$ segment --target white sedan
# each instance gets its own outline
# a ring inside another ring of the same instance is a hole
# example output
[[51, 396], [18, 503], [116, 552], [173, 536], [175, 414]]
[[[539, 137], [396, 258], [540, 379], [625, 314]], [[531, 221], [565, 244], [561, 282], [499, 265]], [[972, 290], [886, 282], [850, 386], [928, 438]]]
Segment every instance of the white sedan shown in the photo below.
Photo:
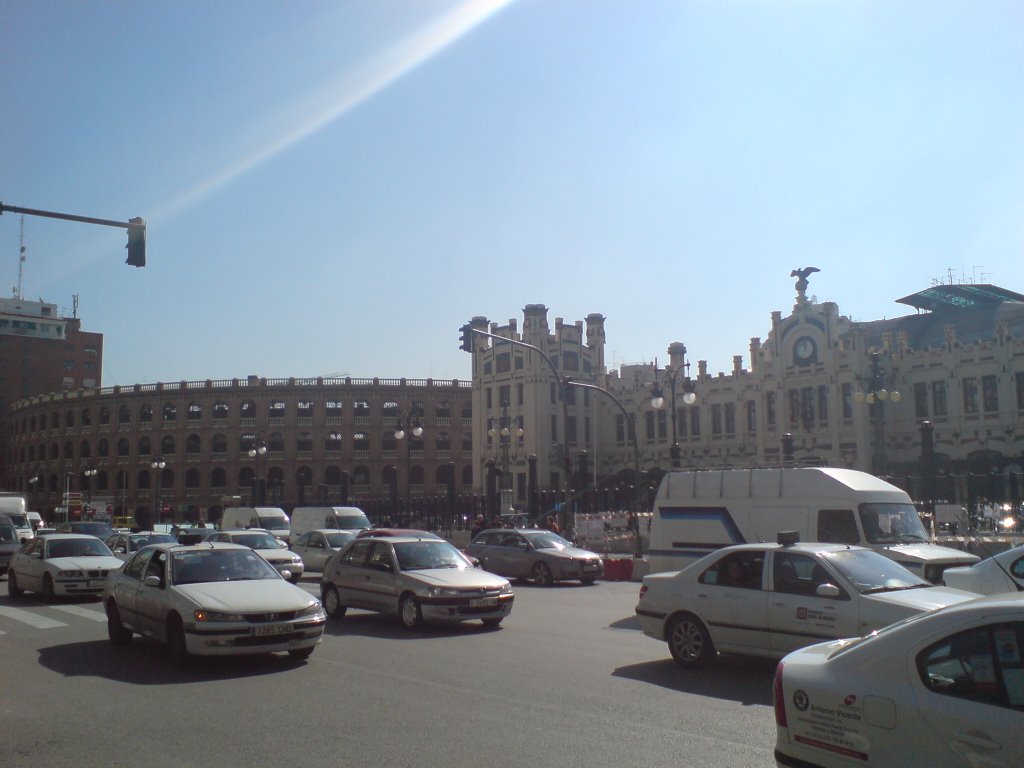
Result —
[[775, 756], [778, 765], [796, 768], [900, 768], [925, 765], [929, 768], [1019, 767], [1024, 759], [1024, 598], [1001, 594], [918, 615], [863, 638], [814, 645], [786, 655], [775, 670], [774, 698], [777, 733]]
[[786, 546], [761, 543], [722, 548], [680, 571], [653, 574], [644, 577], [636, 612], [645, 635], [667, 642], [671, 655], [682, 666], [696, 666], [710, 662], [718, 652], [777, 657], [812, 643], [845, 637], [860, 636], [910, 615], [977, 598], [973, 593], [931, 584], [885, 556], [867, 548], [837, 544], [801, 543]]
[[140, 550], [125, 563], [123, 570], [110, 576], [102, 593], [110, 642], [116, 646], [127, 645], [135, 632], [165, 643], [176, 660], [185, 661], [189, 655], [262, 654], [285, 650], [294, 658], [307, 659], [321, 639], [327, 618], [318, 600], [305, 590], [287, 583], [267, 561], [246, 546], [221, 543], [206, 543], [194, 545], [161, 544]]
[[356, 533], [352, 531], [342, 531], [335, 529], [317, 529], [300, 534], [289, 548], [302, 559], [304, 567], [308, 571], [322, 572], [330, 558], [356, 537]]
[[286, 544], [268, 531], [263, 529], [243, 529], [241, 530], [223, 531], [210, 536], [206, 541], [213, 542], [222, 542], [240, 544], [254, 550], [290, 581], [295, 584], [300, 581], [304, 572], [304, 566], [302, 558], [294, 552], [288, 549]]
[[967, 567], [947, 569], [943, 575], [944, 582], [950, 586], [984, 595], [1000, 593], [1024, 591], [1024, 545], [1001, 552]]
[[12, 558], [8, 571], [8, 594], [18, 598], [24, 591], [39, 592], [49, 601], [58, 596], [99, 595], [102, 591], [108, 574], [120, 568], [122, 563], [103, 542], [94, 536], [82, 534], [53, 534], [31, 539]]

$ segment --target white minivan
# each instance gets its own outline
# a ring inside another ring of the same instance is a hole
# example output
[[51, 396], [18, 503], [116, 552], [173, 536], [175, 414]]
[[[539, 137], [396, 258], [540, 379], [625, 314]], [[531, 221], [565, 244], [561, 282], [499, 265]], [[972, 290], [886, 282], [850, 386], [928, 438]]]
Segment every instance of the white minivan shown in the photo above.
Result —
[[335, 507], [321, 506], [311, 507], [296, 507], [292, 510], [290, 543], [295, 543], [301, 534], [311, 530], [339, 530], [356, 532], [373, 527], [364, 511], [357, 507], [349, 506], [339, 506]]
[[736, 544], [775, 541], [781, 531], [796, 531], [800, 541], [859, 545], [876, 550], [932, 583], [940, 583], [945, 568], [969, 565], [979, 559], [975, 554], [933, 544], [907, 492], [870, 474], [848, 469], [821, 467], [672, 471], [663, 477], [654, 506], [650, 530], [649, 572], [677, 571], [719, 548]]
[[280, 507], [231, 507], [224, 510], [220, 526], [221, 530], [238, 530], [248, 528], [260, 528], [266, 530], [279, 539], [287, 543], [289, 539], [290, 527], [291, 522], [287, 514]]

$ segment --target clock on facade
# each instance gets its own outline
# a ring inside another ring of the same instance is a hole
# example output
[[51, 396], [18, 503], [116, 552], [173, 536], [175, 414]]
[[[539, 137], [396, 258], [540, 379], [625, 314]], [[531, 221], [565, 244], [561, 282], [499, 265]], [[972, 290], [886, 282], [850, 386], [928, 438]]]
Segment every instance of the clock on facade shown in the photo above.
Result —
[[806, 364], [814, 361], [816, 354], [816, 346], [813, 340], [808, 337], [802, 337], [796, 343], [794, 347], [794, 352], [797, 363]]

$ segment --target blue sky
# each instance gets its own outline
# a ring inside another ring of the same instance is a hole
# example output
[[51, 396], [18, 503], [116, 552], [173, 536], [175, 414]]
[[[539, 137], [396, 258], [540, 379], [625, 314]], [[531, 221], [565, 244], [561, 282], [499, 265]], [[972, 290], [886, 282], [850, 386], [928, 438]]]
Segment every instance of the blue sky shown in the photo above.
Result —
[[[760, 0], [466, 0], [71, 2], [5, 0], [0, 11], [0, 126], [0, 201], [12, 205], [120, 220], [140, 215], [148, 222], [148, 267], [127, 267], [122, 230], [26, 216], [27, 258], [21, 292], [69, 310], [76, 293], [84, 329], [105, 334], [104, 385], [262, 375], [469, 378], [469, 357], [460, 351], [458, 327], [476, 314], [503, 323], [533, 302], [571, 323], [595, 311], [607, 316], [608, 364], [665, 361], [667, 345], [680, 340], [714, 372], [731, 369], [734, 354], [748, 363], [749, 338], [768, 335], [772, 310], [790, 311], [794, 300], [793, 268], [817, 265], [808, 292], [857, 321], [906, 314], [894, 300], [944, 280], [990, 282], [1024, 293], [1024, 2]], [[0, 280], [6, 297], [18, 281], [19, 216], [0, 215]]]

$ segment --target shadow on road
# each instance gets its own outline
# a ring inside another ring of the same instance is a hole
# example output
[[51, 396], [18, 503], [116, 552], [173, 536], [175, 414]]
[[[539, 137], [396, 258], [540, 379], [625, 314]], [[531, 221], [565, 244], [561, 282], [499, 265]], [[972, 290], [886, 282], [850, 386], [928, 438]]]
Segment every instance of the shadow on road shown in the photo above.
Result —
[[618, 620], [610, 624], [609, 627], [615, 629], [625, 629], [641, 631], [641, 627], [637, 615], [632, 615]]
[[140, 685], [167, 685], [251, 677], [276, 673], [305, 664], [282, 654], [251, 656], [191, 657], [185, 665], [175, 665], [163, 646], [155, 642], [136, 637], [127, 647], [114, 649], [106, 640], [71, 643], [47, 647], [39, 650], [39, 661], [41, 665], [66, 677], [97, 677], [115, 681]]
[[777, 662], [773, 659], [721, 656], [714, 663], [703, 669], [684, 669], [671, 659], [644, 663], [620, 667], [614, 670], [613, 676], [644, 682], [681, 692], [735, 701], [745, 705], [760, 705], [771, 706], [773, 702], [772, 687], [773, 677]]
[[500, 632], [502, 627], [490, 628], [484, 627], [481, 622], [472, 620], [453, 623], [430, 623], [422, 625], [414, 630], [406, 629], [395, 616], [350, 609], [342, 619], [329, 619], [325, 631], [325, 636], [362, 636], [384, 638], [397, 640], [429, 638], [453, 638]]

